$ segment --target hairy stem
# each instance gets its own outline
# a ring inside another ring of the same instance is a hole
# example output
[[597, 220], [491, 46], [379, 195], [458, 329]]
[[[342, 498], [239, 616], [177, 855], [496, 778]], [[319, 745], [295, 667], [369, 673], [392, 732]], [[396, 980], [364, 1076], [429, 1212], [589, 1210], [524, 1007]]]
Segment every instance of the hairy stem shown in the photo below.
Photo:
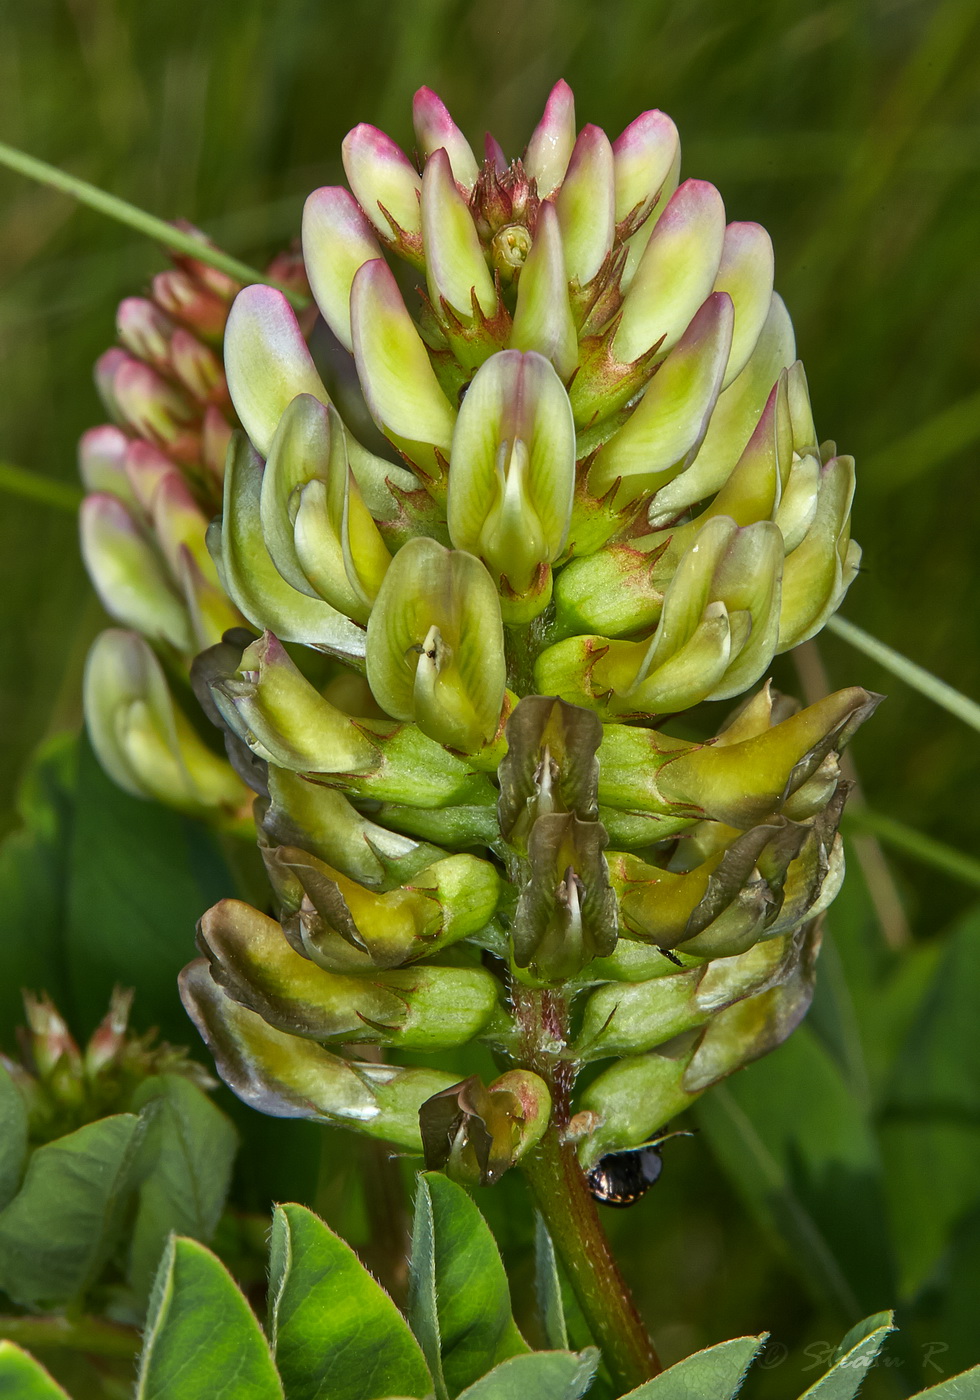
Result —
[[615, 1381], [623, 1390], [631, 1389], [661, 1372], [660, 1361], [610, 1247], [573, 1146], [562, 1142], [553, 1121], [539, 1145], [521, 1164], [552, 1239], [595, 1340]]
[[294, 306], [301, 308], [309, 304], [309, 299], [268, 279], [263, 273], [240, 260], [203, 242], [194, 236], [122, 199], [25, 152], [0, 141], [0, 164], [40, 183], [56, 189], [76, 199], [80, 202], [158, 242], [171, 251], [191, 256], [247, 284], [262, 283], [279, 287]]
[[560, 1056], [565, 1037], [567, 1010], [561, 992], [528, 988], [515, 982], [512, 991], [515, 1012], [523, 1033], [522, 1063], [547, 1080], [553, 1097], [552, 1119], [542, 1141], [520, 1163], [592, 1333], [613, 1378], [624, 1392], [660, 1373], [660, 1361], [613, 1254], [573, 1145], [561, 1139], [570, 1117], [569, 1095], [574, 1077], [573, 1066]]

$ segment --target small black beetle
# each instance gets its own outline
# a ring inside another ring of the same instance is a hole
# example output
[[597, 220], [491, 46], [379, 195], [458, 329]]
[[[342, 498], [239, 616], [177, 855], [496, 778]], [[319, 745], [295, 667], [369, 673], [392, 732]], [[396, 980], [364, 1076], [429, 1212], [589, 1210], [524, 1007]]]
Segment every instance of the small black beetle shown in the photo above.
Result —
[[691, 1132], [678, 1131], [658, 1135], [648, 1142], [633, 1148], [606, 1154], [586, 1173], [587, 1184], [592, 1195], [598, 1203], [618, 1208], [625, 1208], [636, 1203], [657, 1180], [662, 1170], [661, 1145], [667, 1139], [678, 1136], [691, 1136]]

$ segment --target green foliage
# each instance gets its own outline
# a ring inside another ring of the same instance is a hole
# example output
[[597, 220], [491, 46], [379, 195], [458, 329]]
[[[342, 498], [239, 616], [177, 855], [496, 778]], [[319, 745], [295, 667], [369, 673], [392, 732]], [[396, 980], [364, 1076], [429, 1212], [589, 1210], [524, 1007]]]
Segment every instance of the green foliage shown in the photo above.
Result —
[[0, 1396], [9, 1397], [9, 1400], [64, 1400], [65, 1392], [51, 1377], [37, 1361], [10, 1341], [0, 1341]]
[[[591, 1387], [599, 1358], [597, 1350], [520, 1351], [501, 1360], [499, 1339], [479, 1325], [479, 1311], [488, 1300], [481, 1267], [495, 1275], [490, 1310], [498, 1317], [510, 1308], [500, 1258], [477, 1208], [463, 1189], [439, 1177], [420, 1177], [412, 1265], [416, 1281], [412, 1317], [421, 1348], [395, 1306], [347, 1246], [311, 1212], [295, 1204], [277, 1208], [271, 1237], [269, 1341], [228, 1271], [202, 1243], [174, 1236], [167, 1245], [153, 1287], [135, 1400], [393, 1400], [458, 1393], [459, 1400], [571, 1400], [605, 1393]], [[693, 1354], [629, 1393], [623, 1400], [734, 1400], [766, 1336], [736, 1338]], [[878, 1313], [857, 1324], [840, 1342], [825, 1372], [799, 1400], [854, 1400], [894, 1325], [891, 1313]], [[0, 1343], [0, 1396], [46, 1397], [64, 1394], [26, 1353], [8, 1343]], [[441, 1338], [438, 1320], [445, 1316], [451, 1337], [467, 1322], [473, 1337], [467, 1351], [471, 1379], [462, 1391], [447, 1391], [444, 1378], [459, 1361], [460, 1343]], [[922, 1394], [935, 1400], [980, 1395], [979, 1368]], [[456, 1273], [433, 1267], [433, 1261], [458, 1255], [461, 1265]]]
[[420, 1346], [390, 1299], [361, 1265], [353, 1251], [308, 1210], [295, 1205], [276, 1208], [270, 1245], [269, 1330], [275, 1355], [289, 1400], [374, 1400], [390, 1394], [424, 1397], [432, 1385]]
[[237, 1400], [274, 1400], [284, 1394], [265, 1336], [247, 1302], [220, 1261], [198, 1242], [175, 1237], [169, 1242], [153, 1287], [136, 1395], [141, 1400], [203, 1400], [207, 1397], [233, 1397]]
[[17, 1192], [27, 1152], [28, 1126], [27, 1108], [23, 1098], [6, 1068], [0, 1063], [0, 1211]]
[[463, 1189], [437, 1173], [420, 1175], [416, 1202], [412, 1262], [411, 1321], [432, 1368], [438, 1392], [454, 1397], [495, 1364], [528, 1349], [512, 1317], [508, 1283], [500, 1256], [486, 1223]]
[[0, 846], [0, 1040], [7, 1041], [20, 1016], [20, 987], [45, 987], [74, 1024], [87, 1030], [102, 1016], [112, 988], [118, 982], [138, 988], [140, 1015], [176, 1042], [188, 1039], [188, 1026], [174, 994], [175, 977], [186, 958], [188, 933], [207, 904], [234, 890], [234, 880], [216, 839], [205, 828], [164, 808], [126, 795], [102, 772], [86, 742], [64, 737], [45, 746], [23, 786], [20, 809], [23, 825]]
[[[141, 1318], [160, 1257], [170, 1233], [177, 1230], [201, 1240], [211, 1240], [226, 1199], [238, 1139], [232, 1124], [197, 1085], [177, 1074], [162, 1074], [143, 1081], [129, 1106], [134, 1110], [100, 1118], [27, 1152], [26, 1133], [8, 1181], [11, 1197], [0, 1213], [0, 1289], [14, 1303], [30, 1309], [104, 1304], [111, 1284], [115, 1317], [135, 1321]], [[16, 1099], [24, 1110], [24, 1099], [4, 1069], [0, 1068], [0, 1087], [9, 1086], [1, 1102], [12, 1128], [9, 1143], [17, 1143]]]
[[0, 1216], [0, 1286], [17, 1303], [28, 1306], [60, 1304], [80, 1296], [92, 1285], [117, 1243], [123, 1224], [123, 1214], [139, 1179], [141, 1146], [148, 1122], [132, 1114], [119, 1114], [91, 1123], [58, 1140], [40, 1147], [32, 1156], [21, 1190]]
[[693, 1400], [697, 1397], [725, 1400], [739, 1391], [746, 1372], [765, 1341], [765, 1336], [733, 1339], [703, 1350], [679, 1362], [660, 1376], [633, 1391], [629, 1400]]

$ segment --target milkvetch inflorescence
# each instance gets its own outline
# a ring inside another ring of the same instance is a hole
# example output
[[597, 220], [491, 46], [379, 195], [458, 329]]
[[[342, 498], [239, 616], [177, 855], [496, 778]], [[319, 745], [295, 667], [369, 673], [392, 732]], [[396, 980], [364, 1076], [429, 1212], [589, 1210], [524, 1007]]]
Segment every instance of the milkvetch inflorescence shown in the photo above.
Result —
[[[282, 292], [262, 284], [239, 290], [224, 327], [224, 373], [214, 357], [218, 315], [194, 354], [176, 329], [191, 294], [162, 326], [156, 302], [123, 319], [137, 368], [110, 351], [101, 373], [122, 428], [97, 430], [86, 446], [85, 557], [107, 608], [130, 630], [96, 644], [86, 693], [90, 732], [107, 768], [129, 788], [217, 816], [237, 807], [231, 784], [249, 784], [276, 916], [227, 899], [205, 915], [181, 991], [229, 1086], [262, 1111], [348, 1126], [418, 1151], [462, 1178], [491, 1182], [535, 1145], [552, 1122], [585, 1164], [645, 1141], [714, 1082], [784, 1040], [810, 1004], [821, 914], [842, 881], [840, 750], [878, 698], [852, 687], [800, 711], [764, 681], [774, 657], [816, 634], [840, 603], [861, 557], [849, 534], [854, 462], [817, 439], [789, 315], [773, 287], [773, 247], [758, 224], [727, 223], [721, 195], [705, 181], [681, 179], [678, 132], [663, 112], [644, 112], [613, 142], [595, 125], [576, 130], [572, 92], [559, 82], [521, 158], [509, 161], [491, 136], [479, 160], [439, 99], [425, 87], [415, 96], [415, 160], [374, 127], [357, 125], [342, 144], [348, 185], [311, 193], [303, 217], [303, 261], [321, 321], [298, 317]], [[196, 654], [190, 676], [208, 717], [223, 730], [235, 773], [174, 707], [161, 667]], [[428, 1067], [424, 1055], [482, 1041], [507, 1068], [491, 1082]], [[222, 425], [208, 436], [188, 406], [224, 393]], [[726, 711], [697, 710], [681, 738], [669, 728], [676, 715], [719, 700]], [[594, 1061], [600, 1070], [577, 1095], [577, 1071]], [[207, 449], [237, 423], [224, 459]]]

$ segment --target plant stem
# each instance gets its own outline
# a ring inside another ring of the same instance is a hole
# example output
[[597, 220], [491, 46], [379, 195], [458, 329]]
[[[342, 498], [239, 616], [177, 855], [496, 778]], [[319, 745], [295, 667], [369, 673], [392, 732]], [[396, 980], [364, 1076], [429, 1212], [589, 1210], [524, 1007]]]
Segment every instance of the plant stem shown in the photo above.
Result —
[[567, 1007], [561, 991], [532, 988], [514, 981], [511, 996], [522, 1039], [520, 1062], [546, 1080], [553, 1099], [552, 1119], [541, 1142], [520, 1163], [595, 1340], [616, 1383], [626, 1391], [659, 1374], [660, 1361], [610, 1247], [573, 1145], [562, 1138], [570, 1117], [570, 1093], [574, 1080], [574, 1066], [561, 1055], [567, 1038]]
[[611, 1250], [573, 1146], [563, 1142], [553, 1121], [539, 1145], [521, 1164], [558, 1255], [563, 1264], [592, 1333], [613, 1378], [623, 1390], [631, 1389], [658, 1374], [663, 1368]]
[[309, 304], [309, 299], [272, 281], [260, 271], [167, 222], [152, 215], [132, 204], [23, 151], [0, 141], [0, 163], [29, 178], [65, 193], [103, 214], [151, 238], [170, 250], [191, 256], [246, 284], [261, 283], [278, 287], [295, 307], [302, 308]]
[[30, 1350], [53, 1348], [66, 1348], [95, 1356], [131, 1359], [138, 1354], [140, 1347], [140, 1334], [138, 1329], [110, 1322], [100, 1318], [82, 1316], [72, 1318], [60, 1316], [0, 1316], [0, 1338], [12, 1341]]
[[839, 616], [833, 616], [826, 625], [827, 629], [859, 650], [904, 682], [975, 729], [980, 731], [980, 704], [962, 693], [927, 670], [854, 624]]
[[8, 493], [74, 514], [81, 503], [84, 494], [81, 488], [72, 483], [55, 480], [11, 463], [0, 462], [0, 491]]

